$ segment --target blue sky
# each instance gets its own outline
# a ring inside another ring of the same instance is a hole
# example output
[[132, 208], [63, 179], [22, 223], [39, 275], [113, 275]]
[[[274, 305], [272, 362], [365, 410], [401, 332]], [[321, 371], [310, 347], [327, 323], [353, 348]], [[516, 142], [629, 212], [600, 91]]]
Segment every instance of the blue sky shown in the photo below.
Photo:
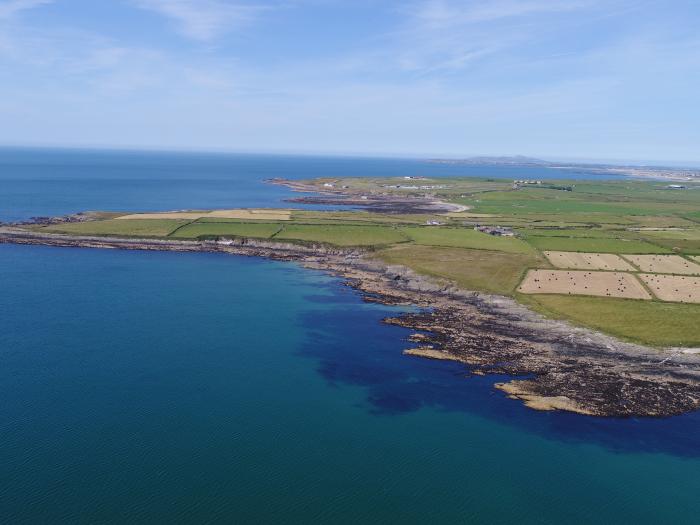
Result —
[[0, 0], [0, 144], [319, 153], [426, 155], [522, 154], [555, 158], [572, 158], [700, 161], [700, 2], [693, 0], [259, 0]]

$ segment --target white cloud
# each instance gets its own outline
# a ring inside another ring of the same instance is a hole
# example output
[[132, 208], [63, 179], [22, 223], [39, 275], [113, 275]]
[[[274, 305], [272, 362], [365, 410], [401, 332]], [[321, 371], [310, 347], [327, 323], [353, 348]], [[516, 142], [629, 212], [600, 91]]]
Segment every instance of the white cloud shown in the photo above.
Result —
[[7, 19], [22, 11], [42, 6], [53, 2], [53, 0], [8, 0], [0, 2], [0, 19]]
[[417, 21], [432, 27], [441, 27], [461, 24], [485, 22], [508, 18], [525, 16], [535, 14], [564, 12], [588, 6], [593, 2], [589, 0], [504, 0], [472, 1], [424, 0], [410, 7], [409, 12]]
[[177, 25], [180, 32], [188, 38], [201, 41], [210, 41], [249, 22], [257, 16], [263, 7], [219, 0], [135, 0], [135, 6], [158, 13], [174, 21]]
[[557, 29], [558, 25], [551, 22], [547, 17], [592, 7], [598, 0], [417, 0], [400, 9], [404, 17], [401, 29], [390, 36], [399, 66], [403, 70], [426, 74], [452, 73], [472, 67], [488, 58], [492, 62], [508, 55], [512, 51]]

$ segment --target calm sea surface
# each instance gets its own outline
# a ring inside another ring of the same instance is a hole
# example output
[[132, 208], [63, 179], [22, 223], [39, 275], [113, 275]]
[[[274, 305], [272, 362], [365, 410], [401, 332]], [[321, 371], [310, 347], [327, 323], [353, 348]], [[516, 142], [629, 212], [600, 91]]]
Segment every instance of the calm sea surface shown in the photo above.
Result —
[[[0, 245], [0, 523], [114, 522], [349, 523], [696, 523], [700, 510], [700, 416], [696, 414], [661, 420], [613, 420], [529, 411], [490, 387], [497, 378], [465, 378], [462, 366], [402, 356], [408, 331], [379, 323], [398, 309], [365, 303], [336, 279], [289, 264], [215, 254], [158, 253]], [[261, 177], [421, 173], [437, 168], [407, 161], [249, 157], [5, 152], [0, 157], [0, 208], [5, 218], [93, 209], [127, 209], [276, 205], [286, 192], [257, 184]]]
[[[422, 176], [439, 177], [472, 176], [509, 179], [516, 178], [589, 178], [593, 175], [577, 171], [542, 168], [516, 168], [504, 166], [465, 166], [436, 164], [417, 160], [290, 156], [171, 153], [9, 149], [0, 149], [0, 221], [20, 220], [39, 215], [58, 215], [90, 210], [136, 211], [241, 207], [273, 207], [288, 206], [282, 199], [296, 195], [285, 188], [263, 184], [264, 179], [277, 177], [296, 179], [319, 177], [378, 176]], [[596, 178], [622, 178], [617, 175]]]

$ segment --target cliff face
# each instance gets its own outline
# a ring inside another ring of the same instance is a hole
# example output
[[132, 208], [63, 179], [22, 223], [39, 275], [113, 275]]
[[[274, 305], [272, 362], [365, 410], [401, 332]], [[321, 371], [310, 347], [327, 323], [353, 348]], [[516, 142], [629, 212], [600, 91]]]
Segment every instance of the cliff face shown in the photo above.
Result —
[[31, 232], [18, 228], [0, 227], [0, 243], [36, 244], [52, 246], [199, 252], [218, 252], [299, 262], [306, 267], [327, 271], [346, 279], [346, 284], [359, 290], [367, 301], [389, 304], [417, 305], [421, 310], [384, 320], [388, 323], [419, 331], [408, 339], [419, 346], [406, 350], [409, 355], [463, 362], [471, 374], [496, 374], [526, 377], [494, 385], [512, 397], [523, 400], [528, 407], [541, 410], [564, 410], [595, 416], [667, 416], [695, 410], [700, 406], [700, 357], [691, 349], [656, 350], [618, 341], [602, 334], [544, 318], [509, 298], [461, 290], [448, 283], [421, 276], [404, 267], [386, 265], [362, 250], [336, 248], [318, 244], [300, 244], [248, 239], [234, 239], [219, 241], [191, 241], [74, 236]]

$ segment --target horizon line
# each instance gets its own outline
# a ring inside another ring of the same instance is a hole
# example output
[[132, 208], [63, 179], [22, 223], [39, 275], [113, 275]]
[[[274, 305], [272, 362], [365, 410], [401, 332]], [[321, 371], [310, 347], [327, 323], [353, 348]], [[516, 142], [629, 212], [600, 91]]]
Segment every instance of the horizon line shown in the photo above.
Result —
[[522, 157], [526, 159], [577, 164], [599, 165], [603, 164], [623, 167], [632, 166], [638, 167], [688, 169], [700, 169], [700, 160], [640, 159], [607, 158], [578, 156], [574, 157], [543, 154], [503, 153], [420, 153], [412, 154], [400, 152], [332, 151], [304, 150], [272, 150], [254, 149], [242, 150], [218, 148], [197, 148], [153, 146], [85, 144], [81, 145], [59, 144], [22, 144], [0, 143], [0, 150], [42, 150], [99, 152], [197, 154], [224, 155], [259, 155], [311, 157], [364, 158], [370, 159], [419, 160], [427, 161], [434, 160], [468, 160], [482, 157], [496, 159], [500, 158], [504, 159]]

